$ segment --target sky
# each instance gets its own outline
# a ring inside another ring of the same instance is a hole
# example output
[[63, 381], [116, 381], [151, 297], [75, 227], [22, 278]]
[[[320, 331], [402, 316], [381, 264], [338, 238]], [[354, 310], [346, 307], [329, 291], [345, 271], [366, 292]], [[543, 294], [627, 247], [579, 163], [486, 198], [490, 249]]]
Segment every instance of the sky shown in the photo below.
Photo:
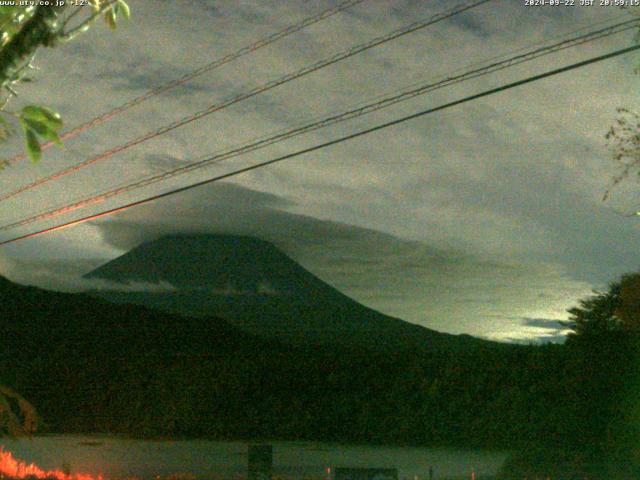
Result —
[[[58, 232], [0, 247], [0, 273], [16, 281], [61, 289], [85, 289], [81, 275], [138, 244], [165, 234], [203, 232], [253, 235], [272, 242], [312, 272], [356, 300], [383, 312], [439, 331], [470, 334], [503, 341], [558, 341], [565, 332], [566, 309], [623, 274], [640, 268], [637, 244], [640, 220], [623, 216], [640, 205], [640, 185], [633, 179], [620, 185], [606, 203], [601, 198], [617, 172], [604, 136], [616, 118], [618, 106], [638, 110], [639, 54], [632, 53], [474, 101], [194, 190]], [[522, 0], [495, 0], [247, 100], [77, 172], [0, 203], [2, 225], [151, 174], [161, 172], [266, 135], [339, 112], [406, 87], [472, 68], [493, 58], [565, 38], [630, 16], [616, 7], [526, 6]], [[74, 42], [38, 52], [34, 82], [22, 86], [12, 109], [30, 103], [48, 105], [61, 112], [68, 126], [76, 125], [160, 85], [336, 4], [332, 1], [220, 0], [131, 0], [132, 20], [111, 33], [101, 21]], [[454, 1], [368, 0], [347, 10], [148, 101], [66, 143], [65, 147], [48, 150], [37, 166], [23, 160], [0, 173], [0, 192], [9, 191], [181, 118], [373, 38], [453, 7]], [[630, 31], [424, 95], [374, 113], [314, 132], [46, 221], [0, 232], [2, 240], [266, 160], [516, 80], [631, 45], [635, 33]], [[2, 147], [7, 157], [22, 150], [20, 137]]]

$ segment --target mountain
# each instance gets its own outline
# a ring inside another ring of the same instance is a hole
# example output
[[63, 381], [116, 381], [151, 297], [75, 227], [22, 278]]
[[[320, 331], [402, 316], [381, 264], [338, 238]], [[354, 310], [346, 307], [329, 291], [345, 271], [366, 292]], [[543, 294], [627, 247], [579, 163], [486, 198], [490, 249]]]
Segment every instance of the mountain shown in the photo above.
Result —
[[[44, 421], [41, 433], [109, 433], [136, 437], [303, 440], [366, 443], [513, 447], [518, 444], [552, 438], [565, 443], [568, 435], [581, 441], [594, 429], [581, 415], [592, 413], [589, 408], [575, 408], [594, 387], [569, 381], [576, 369], [563, 346], [527, 347], [486, 342], [481, 348], [439, 350], [377, 351], [352, 345], [290, 345], [249, 335], [215, 317], [193, 318], [164, 313], [135, 305], [117, 305], [82, 294], [59, 293], [18, 285], [0, 277], [0, 383], [12, 387], [34, 405]], [[433, 333], [434, 344], [442, 338]]]
[[[217, 318], [195, 319], [157, 312], [141, 306], [117, 305], [82, 294], [61, 293], [15, 284], [0, 276], [0, 383], [9, 385], [33, 403], [45, 422], [45, 430], [57, 432], [116, 432], [139, 435], [173, 432], [167, 426], [166, 412], [181, 418], [184, 425], [197, 434], [196, 418], [189, 423], [183, 417], [188, 412], [199, 411], [201, 416], [208, 418], [218, 414], [215, 409], [234, 408], [216, 399], [219, 393], [213, 387], [227, 369], [238, 368], [246, 373], [256, 369], [260, 363], [255, 352], [278, 351], [281, 347], [245, 333]], [[236, 423], [222, 424], [213, 422], [206, 428], [239, 429]], [[196, 382], [206, 371], [209, 381]], [[231, 401], [238, 402], [238, 396], [230, 395]]]
[[[101, 279], [123, 284], [122, 292], [117, 290], [94, 292], [102, 297], [115, 302], [141, 304], [171, 312], [195, 316], [217, 316], [250, 333], [294, 344], [361, 346], [384, 350], [428, 348], [432, 350], [465, 348], [484, 342], [465, 335], [458, 336], [441, 333], [385, 315], [360, 304], [319, 279], [268, 242], [251, 237], [224, 235], [179, 235], [164, 237], [141, 245], [87, 274], [86, 278]], [[171, 285], [175, 290], [126, 291], [126, 284], [139, 283]]]

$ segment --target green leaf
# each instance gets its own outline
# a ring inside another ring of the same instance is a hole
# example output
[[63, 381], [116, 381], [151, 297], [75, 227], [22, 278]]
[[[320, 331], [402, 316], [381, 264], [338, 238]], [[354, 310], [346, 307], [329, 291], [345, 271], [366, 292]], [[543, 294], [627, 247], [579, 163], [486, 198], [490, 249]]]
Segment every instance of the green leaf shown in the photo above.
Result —
[[95, 13], [99, 12], [101, 7], [100, 2], [99, 0], [89, 0], [89, 4], [90, 4], [94, 13]]
[[63, 146], [63, 143], [59, 135], [54, 131], [50, 131], [49, 134], [46, 138], [51, 141], [55, 144], [59, 146]]
[[62, 142], [58, 134], [48, 125], [44, 123], [27, 118], [20, 118], [20, 122], [25, 130], [29, 129], [33, 131], [44, 138], [44, 139], [49, 140], [61, 146]]
[[107, 11], [105, 15], [105, 20], [107, 24], [111, 29], [115, 29], [117, 26], [117, 14], [116, 9], [117, 3], [116, 5]]
[[4, 24], [5, 23], [13, 20], [14, 17], [19, 11], [18, 7], [14, 6], [2, 6], [4, 7], [0, 7], [0, 22]]
[[28, 155], [34, 163], [38, 162], [42, 156], [42, 152], [41, 147], [34, 131], [30, 129], [25, 129], [26, 141], [26, 147]]
[[121, 15], [123, 16], [125, 20], [129, 20], [131, 15], [130, 8], [128, 4], [123, 0], [117, 0], [117, 1], [116, 5], [117, 9], [116, 15]]
[[59, 114], [50, 109], [44, 107], [31, 105], [23, 108], [21, 114], [21, 118], [23, 118], [43, 123], [49, 127], [50, 129], [55, 131], [63, 127], [63, 122]]

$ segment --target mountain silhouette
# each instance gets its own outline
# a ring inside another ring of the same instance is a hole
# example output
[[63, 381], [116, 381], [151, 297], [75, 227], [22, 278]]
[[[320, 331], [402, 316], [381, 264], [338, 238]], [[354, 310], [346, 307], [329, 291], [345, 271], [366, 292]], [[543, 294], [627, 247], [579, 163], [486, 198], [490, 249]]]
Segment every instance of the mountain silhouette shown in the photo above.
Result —
[[[502, 344], [444, 335], [380, 315], [336, 294], [330, 288], [307, 277], [318, 289], [316, 293], [330, 295], [338, 306], [323, 309], [316, 318], [344, 307], [344, 317], [327, 319], [335, 339], [339, 327], [351, 343], [303, 344], [294, 345], [251, 335], [215, 317], [191, 317], [159, 312], [139, 305], [118, 305], [83, 294], [62, 293], [18, 285], [0, 277], [0, 382], [18, 392], [34, 406], [42, 419], [40, 433], [99, 433], [154, 438], [204, 438], [252, 441], [270, 439], [370, 443], [513, 447], [517, 442], [546, 439], [552, 431], [573, 432], [572, 425], [586, 425], [586, 431], [577, 431], [576, 442], [591, 431], [590, 424], [572, 413], [585, 392], [579, 383], [567, 394], [566, 380], [574, 370], [562, 346], [530, 347]], [[425, 349], [404, 350], [411, 334]], [[245, 243], [270, 250], [278, 258], [277, 249], [250, 239]], [[314, 333], [304, 322], [311, 314], [297, 319], [308, 336]], [[250, 264], [245, 271], [256, 271], [263, 267]], [[264, 279], [276, 282], [267, 270]], [[274, 293], [254, 295], [272, 298]]]
[[[270, 243], [253, 237], [226, 235], [175, 235], [160, 238], [140, 245], [89, 273], [85, 276], [123, 284], [123, 289], [102, 290], [94, 293], [111, 301], [144, 305], [179, 314], [200, 317], [214, 316], [222, 318], [245, 331], [265, 337], [296, 344], [324, 344], [364, 346], [376, 349], [424, 349], [434, 350], [466, 347], [486, 342], [464, 335], [451, 335], [438, 332], [388, 316], [362, 305], [316, 277]], [[170, 291], [124, 291], [127, 284], [139, 282], [153, 284], [169, 284], [175, 289]]]

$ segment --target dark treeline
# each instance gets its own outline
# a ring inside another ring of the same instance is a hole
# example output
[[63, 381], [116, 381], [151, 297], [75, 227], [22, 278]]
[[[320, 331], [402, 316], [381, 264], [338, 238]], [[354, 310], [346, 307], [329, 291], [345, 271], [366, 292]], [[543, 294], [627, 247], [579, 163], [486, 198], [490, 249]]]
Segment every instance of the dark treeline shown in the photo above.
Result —
[[293, 347], [247, 335], [217, 319], [189, 319], [158, 313], [141, 307], [113, 305], [80, 295], [59, 294], [2, 282], [0, 289], [0, 378], [35, 404], [43, 420], [41, 431], [79, 433], [99, 432], [152, 437], [202, 437], [218, 439], [295, 439], [396, 444], [470, 446], [519, 450], [527, 454], [514, 457], [508, 468], [527, 469], [527, 462], [541, 464], [536, 451], [553, 452], [574, 469], [608, 458], [627, 463], [637, 431], [632, 421], [638, 365], [633, 335], [618, 331], [595, 337], [577, 336], [565, 345], [527, 346], [480, 344], [455, 354], [429, 353], [429, 349], [380, 353], [362, 346], [349, 349], [320, 346]]

